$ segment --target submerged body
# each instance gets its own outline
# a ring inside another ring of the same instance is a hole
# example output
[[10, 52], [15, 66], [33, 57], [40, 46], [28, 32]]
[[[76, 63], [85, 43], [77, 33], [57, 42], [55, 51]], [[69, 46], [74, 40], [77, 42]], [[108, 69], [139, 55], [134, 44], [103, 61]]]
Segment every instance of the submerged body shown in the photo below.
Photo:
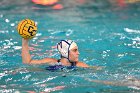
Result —
[[76, 64], [74, 63], [70, 65], [72, 66], [66, 66], [62, 65], [61, 61], [59, 60], [58, 59], [58, 63], [54, 65], [50, 66], [48, 66], [44, 69], [51, 71], [61, 70], [66, 69], [75, 69], [76, 68]]
[[135, 78], [131, 78], [127, 79], [119, 81], [107, 81], [97, 80], [85, 79], [91, 82], [99, 83], [108, 85], [119, 86], [128, 86], [140, 88], [140, 80]]

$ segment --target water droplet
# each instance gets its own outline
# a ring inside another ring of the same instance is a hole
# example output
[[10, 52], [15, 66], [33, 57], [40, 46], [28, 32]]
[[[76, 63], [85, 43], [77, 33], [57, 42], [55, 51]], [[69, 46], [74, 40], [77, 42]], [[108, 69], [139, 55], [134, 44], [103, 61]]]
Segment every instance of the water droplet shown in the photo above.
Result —
[[11, 23], [11, 26], [15, 26], [15, 24], [13, 23]]
[[35, 22], [36, 26], [38, 23], [39, 22]]
[[41, 36], [42, 34], [41, 33], [37, 33], [36, 36]]
[[19, 46], [13, 46], [14, 49], [17, 50], [21, 49], [23, 47]]
[[11, 21], [9, 19], [5, 19], [5, 22], [9, 23]]
[[14, 32], [14, 30], [11, 31]]

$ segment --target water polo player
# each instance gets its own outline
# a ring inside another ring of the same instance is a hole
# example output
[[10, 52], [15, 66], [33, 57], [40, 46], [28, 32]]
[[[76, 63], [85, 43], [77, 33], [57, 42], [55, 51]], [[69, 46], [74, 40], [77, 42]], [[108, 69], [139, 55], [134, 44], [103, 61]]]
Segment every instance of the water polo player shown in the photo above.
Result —
[[56, 69], [63, 66], [70, 66], [75, 67], [73, 66], [82, 67], [89, 67], [88, 65], [84, 63], [79, 61], [79, 53], [77, 44], [74, 41], [70, 40], [62, 40], [57, 44], [57, 48], [60, 54], [61, 54], [61, 58], [57, 60], [58, 59], [50, 58], [46, 58], [39, 60], [34, 60], [32, 59], [30, 54], [29, 52], [29, 48], [28, 43], [29, 39], [24, 39], [23, 37], [22, 42], [22, 62], [26, 64], [44, 64], [42, 63], [54, 64], [54, 63], [56, 64], [55, 67], [51, 67], [47, 69]]

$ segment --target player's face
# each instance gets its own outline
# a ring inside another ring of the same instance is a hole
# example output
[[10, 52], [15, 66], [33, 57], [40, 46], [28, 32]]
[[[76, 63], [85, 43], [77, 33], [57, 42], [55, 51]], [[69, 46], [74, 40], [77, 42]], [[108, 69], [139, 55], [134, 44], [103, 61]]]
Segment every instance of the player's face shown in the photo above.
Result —
[[76, 47], [72, 48], [69, 53], [69, 60], [72, 62], [77, 62], [79, 59], [79, 53], [77, 45]]

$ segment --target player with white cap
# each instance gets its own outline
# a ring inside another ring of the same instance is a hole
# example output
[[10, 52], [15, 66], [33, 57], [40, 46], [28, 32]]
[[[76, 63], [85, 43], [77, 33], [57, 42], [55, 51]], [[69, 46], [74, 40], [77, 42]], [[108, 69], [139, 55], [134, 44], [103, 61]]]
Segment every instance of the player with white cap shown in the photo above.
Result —
[[59, 52], [61, 55], [61, 59], [58, 60], [53, 58], [46, 58], [38, 60], [34, 60], [32, 59], [30, 54], [29, 51], [28, 41], [30, 40], [26, 39], [23, 38], [22, 41], [22, 62], [28, 64], [38, 64], [47, 63], [52, 64], [57, 63], [61, 63], [61, 65], [66, 66], [70, 66], [85, 67], [89, 67], [88, 65], [82, 62], [79, 62], [79, 53], [77, 44], [73, 41], [71, 40], [62, 40], [57, 44], [57, 48]]

